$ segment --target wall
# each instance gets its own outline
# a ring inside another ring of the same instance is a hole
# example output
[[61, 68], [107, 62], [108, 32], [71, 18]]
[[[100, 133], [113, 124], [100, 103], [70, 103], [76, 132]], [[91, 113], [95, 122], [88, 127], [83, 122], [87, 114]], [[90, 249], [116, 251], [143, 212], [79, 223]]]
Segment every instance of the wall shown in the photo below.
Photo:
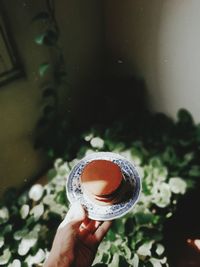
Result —
[[175, 117], [177, 110], [182, 107], [187, 108], [193, 115], [196, 121], [200, 121], [199, 105], [200, 89], [200, 9], [200, 2], [197, 0], [150, 0], [126, 0], [122, 1], [118, 0], [108, 0], [104, 2], [105, 12], [106, 38], [108, 53], [112, 55], [112, 60], [116, 62], [120, 59], [120, 68], [115, 64], [115, 72], [120, 72], [126, 74], [131, 74], [135, 73], [140, 76], [143, 76], [147, 84], [149, 101], [150, 106], [153, 110], [165, 112], [171, 116]]
[[[33, 41], [35, 35], [42, 30], [39, 24], [30, 24], [31, 18], [41, 10], [43, 11], [44, 1], [39, 1], [4, 0], [3, 2], [13, 37], [16, 43], [21, 60], [25, 70], [25, 76], [0, 88], [0, 146], [1, 150], [0, 157], [0, 195], [8, 186], [18, 186], [27, 181], [45, 167], [47, 161], [45, 156], [39, 151], [33, 149], [33, 143], [36, 123], [40, 115], [41, 109], [41, 101], [40, 80], [37, 73], [38, 65], [49, 58], [49, 51], [45, 48], [36, 46]], [[97, 75], [97, 68], [94, 68], [94, 61], [97, 67], [101, 59], [98, 52], [102, 44], [102, 38], [101, 33], [102, 29], [101, 18], [101, 1], [88, 0], [84, 1], [67, 1], [63, 0], [56, 2], [56, 14], [61, 32], [61, 42], [65, 56], [68, 75], [68, 79], [74, 88], [78, 88], [83, 83], [91, 77]], [[63, 102], [67, 97], [67, 91], [63, 92]]]

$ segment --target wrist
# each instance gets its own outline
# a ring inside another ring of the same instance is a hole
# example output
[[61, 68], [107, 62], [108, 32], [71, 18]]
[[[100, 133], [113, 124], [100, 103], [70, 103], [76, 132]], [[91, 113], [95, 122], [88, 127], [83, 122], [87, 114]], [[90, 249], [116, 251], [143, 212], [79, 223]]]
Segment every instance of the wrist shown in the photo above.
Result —
[[72, 266], [70, 260], [65, 256], [61, 258], [62, 257], [52, 257], [50, 256], [45, 262], [43, 266], [44, 267], [70, 267]]

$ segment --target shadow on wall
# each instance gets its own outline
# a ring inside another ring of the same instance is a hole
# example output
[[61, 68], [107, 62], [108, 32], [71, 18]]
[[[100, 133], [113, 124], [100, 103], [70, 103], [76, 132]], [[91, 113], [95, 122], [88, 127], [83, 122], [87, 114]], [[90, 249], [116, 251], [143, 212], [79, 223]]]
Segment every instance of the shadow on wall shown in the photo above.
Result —
[[[104, 77], [91, 83], [84, 86], [84, 90], [77, 92], [72, 96], [73, 101], [72, 106], [72, 111], [71, 111], [73, 119], [78, 128], [82, 129], [86, 129], [92, 125], [100, 124], [104, 125], [108, 125], [114, 121], [117, 121], [124, 117], [125, 120], [131, 116], [139, 121], [140, 114], [143, 114], [146, 109], [146, 100], [145, 93], [146, 93], [144, 81], [130, 76], [125, 77], [109, 76], [104, 76]], [[134, 123], [132, 120], [130, 123]]]
[[170, 116], [175, 117], [177, 110], [183, 107], [191, 111], [196, 121], [200, 121], [199, 112], [199, 102], [198, 104], [200, 82], [199, 75], [200, 63], [199, 59], [200, 35], [199, 19], [200, 15], [200, 4], [198, 0], [190, 1], [185, 0], [181, 1], [177, 0], [144, 0], [136, 1], [128, 0], [124, 1], [116, 0], [105, 1], [106, 41], [108, 51], [115, 60], [122, 59], [124, 67], [124, 72], [131, 73], [136, 69], [136, 74], [142, 75], [146, 82], [148, 90], [148, 96], [152, 109], [163, 112]]
[[[147, 84], [148, 91], [147, 92], [150, 106], [152, 107], [154, 100], [159, 101], [161, 97], [159, 86], [159, 82], [157, 73], [158, 69], [158, 49], [159, 45], [158, 42], [160, 31], [161, 16], [162, 16], [163, 1], [158, 0], [150, 1], [143, 0], [139, 1], [133, 1], [129, 0], [125, 1], [105, 1], [105, 6], [106, 34], [107, 54], [113, 59], [112, 64], [108, 66], [107, 73], [120, 73], [132, 75], [134, 73], [138, 76], [144, 76]], [[114, 64], [114, 62], [119, 62], [119, 64]], [[156, 89], [156, 94], [152, 91]]]

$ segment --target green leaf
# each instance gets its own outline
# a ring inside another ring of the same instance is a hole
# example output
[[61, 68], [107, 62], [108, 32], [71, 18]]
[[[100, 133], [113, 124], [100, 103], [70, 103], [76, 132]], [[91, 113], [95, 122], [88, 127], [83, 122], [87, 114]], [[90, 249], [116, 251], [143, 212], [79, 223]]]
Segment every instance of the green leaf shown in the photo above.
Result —
[[117, 253], [115, 254], [114, 255], [112, 261], [108, 266], [111, 267], [116, 267], [120, 266], [119, 263], [119, 254]]
[[132, 218], [128, 218], [125, 224], [125, 233], [126, 235], [133, 234], [134, 230], [134, 219]]
[[56, 177], [57, 173], [56, 169], [50, 169], [47, 174], [47, 175], [49, 182], [54, 178]]
[[185, 109], [180, 109], [178, 112], [177, 116], [178, 118], [178, 123], [184, 124], [188, 124], [187, 125], [189, 124], [192, 125], [193, 123], [193, 119], [190, 113]]
[[47, 12], [41, 12], [39, 13], [32, 18], [32, 22], [38, 21], [43, 20], [41, 21], [46, 21], [50, 18], [50, 14]]
[[51, 114], [55, 112], [55, 107], [54, 107], [50, 105], [46, 105], [43, 109], [43, 113], [46, 117], [47, 116], [51, 113]]
[[43, 128], [47, 126], [48, 122], [48, 120], [47, 119], [43, 117], [43, 118], [40, 119], [37, 123], [37, 127], [39, 128]]
[[47, 155], [51, 158], [55, 157], [54, 156], [54, 150], [53, 149], [49, 149], [47, 152]]
[[193, 189], [194, 188], [196, 184], [194, 180], [190, 179], [186, 179], [188, 180], [185, 180], [187, 185], [187, 189]]
[[13, 227], [11, 224], [7, 224], [3, 229], [1, 233], [2, 235], [3, 236], [4, 236], [12, 231]]
[[122, 267], [129, 267], [130, 266], [124, 257], [120, 256], [119, 259], [119, 266]]
[[56, 97], [56, 93], [54, 88], [45, 88], [43, 91], [42, 96], [43, 98], [54, 97], [55, 98]]
[[139, 212], [135, 214], [135, 217], [137, 224], [141, 225], [156, 224], [157, 224], [159, 220], [159, 216], [157, 215], [155, 215], [151, 213], [145, 213]]
[[106, 236], [106, 239], [110, 241], [114, 241], [116, 238], [115, 234], [112, 229], [110, 229]]
[[55, 45], [58, 39], [58, 33], [52, 30], [49, 30], [46, 35], [44, 39], [44, 44], [48, 46], [52, 46]]
[[200, 177], [200, 166], [196, 165], [193, 165], [189, 171], [189, 175], [193, 177]]
[[44, 39], [46, 35], [46, 33], [43, 33], [35, 37], [35, 43], [39, 45], [42, 45], [44, 43]]
[[62, 204], [62, 205], [66, 205], [67, 201], [66, 195], [65, 191], [60, 191], [56, 197], [56, 202]]
[[36, 35], [35, 42], [35, 43], [39, 45], [44, 45], [51, 46], [55, 45], [58, 39], [58, 33], [52, 30], [49, 30], [45, 32], [37, 36]]
[[125, 222], [121, 219], [119, 220], [115, 220], [113, 223], [112, 227], [113, 231], [121, 235], [123, 235], [125, 230]]
[[42, 63], [39, 67], [39, 74], [42, 78], [44, 76], [49, 69], [50, 68], [50, 64], [46, 62], [44, 63]]

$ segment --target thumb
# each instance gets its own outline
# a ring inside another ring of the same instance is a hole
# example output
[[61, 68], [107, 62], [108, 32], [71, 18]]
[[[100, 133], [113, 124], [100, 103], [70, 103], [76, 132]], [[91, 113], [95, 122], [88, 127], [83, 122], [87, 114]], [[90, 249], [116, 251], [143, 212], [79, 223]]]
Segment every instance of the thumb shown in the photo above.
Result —
[[74, 228], [79, 228], [79, 227], [83, 221], [86, 217], [86, 213], [81, 204], [78, 201], [73, 203], [72, 204], [66, 215], [64, 219], [61, 223], [58, 228], [62, 228], [69, 224]]

